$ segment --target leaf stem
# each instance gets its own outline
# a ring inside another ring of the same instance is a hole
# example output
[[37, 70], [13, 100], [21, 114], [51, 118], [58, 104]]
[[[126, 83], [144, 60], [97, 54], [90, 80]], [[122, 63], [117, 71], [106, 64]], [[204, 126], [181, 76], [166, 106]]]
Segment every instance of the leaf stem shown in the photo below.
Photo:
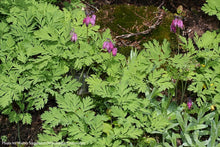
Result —
[[81, 83], [82, 81], [85, 68], [84, 66], [83, 69], [80, 75], [79, 80]]
[[184, 86], [184, 81], [181, 81], [182, 85], [182, 90], [181, 103], [183, 102], [183, 98], [186, 90], [187, 82], [188, 81], [185, 81], [185, 85]]
[[175, 93], [175, 98], [177, 99], [178, 88], [179, 76], [177, 80], [176, 80]]

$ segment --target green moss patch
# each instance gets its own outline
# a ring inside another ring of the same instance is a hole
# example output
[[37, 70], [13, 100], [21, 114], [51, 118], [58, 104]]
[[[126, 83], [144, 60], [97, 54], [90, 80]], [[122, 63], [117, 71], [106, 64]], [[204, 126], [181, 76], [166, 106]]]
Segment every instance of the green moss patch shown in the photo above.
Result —
[[[123, 4], [124, 5], [109, 5], [103, 6], [103, 8], [96, 14], [97, 16], [97, 24], [101, 26], [104, 29], [109, 27], [113, 36], [114, 37], [125, 34], [141, 32], [146, 30], [156, 22], [158, 18], [159, 12], [157, 8], [158, 7], [150, 6], [139, 6]], [[138, 42], [139, 48], [143, 49], [142, 44], [148, 41], [155, 39], [161, 42], [165, 39], [167, 39], [171, 44], [171, 48], [177, 48], [177, 39], [175, 34], [171, 32], [170, 31], [170, 25], [173, 19], [173, 14], [167, 11], [165, 12], [164, 10], [164, 16], [161, 23], [156, 29], [152, 30], [149, 34], [143, 35], [134, 36], [129, 38], [124, 39], [120, 38], [120, 40], [131, 43]], [[119, 44], [119, 52], [127, 56], [129, 55], [130, 51], [133, 47], [126, 46], [126, 48], [123, 44]]]

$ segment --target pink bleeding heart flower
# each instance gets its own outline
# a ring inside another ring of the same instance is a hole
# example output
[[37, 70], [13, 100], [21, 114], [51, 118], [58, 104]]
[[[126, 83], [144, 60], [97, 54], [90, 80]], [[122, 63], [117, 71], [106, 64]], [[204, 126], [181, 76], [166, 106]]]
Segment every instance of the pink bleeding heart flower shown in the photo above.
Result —
[[178, 19], [176, 17], [173, 21], [173, 25], [176, 27], [178, 24]]
[[83, 24], [86, 24], [87, 28], [90, 22], [90, 17], [88, 15], [85, 19], [84, 17]]
[[173, 22], [170, 27], [170, 31], [176, 33], [176, 28]]
[[71, 32], [70, 35], [72, 35], [71, 40], [72, 42], [76, 42], [77, 40], [77, 34], [73, 32]]
[[96, 19], [96, 15], [92, 15], [92, 17], [90, 18], [90, 22], [94, 27]]
[[191, 109], [192, 105], [192, 102], [190, 98], [187, 103], [188, 109]]
[[176, 33], [176, 27], [178, 27], [182, 29], [183, 29], [183, 21], [179, 18], [175, 18], [172, 22], [170, 27], [170, 31]]
[[103, 49], [108, 49], [106, 50], [110, 53], [114, 47], [114, 44], [110, 41], [105, 41], [103, 44]]
[[117, 48], [113, 48], [112, 53], [113, 56], [116, 56], [117, 52]]
[[182, 29], [183, 29], [183, 22], [180, 18], [177, 22], [177, 26]]
[[85, 19], [84, 17], [83, 24], [86, 24], [87, 28], [89, 24], [90, 22], [94, 27], [96, 19], [96, 15], [92, 15], [92, 17], [90, 17], [87, 15]]
[[110, 41], [109, 40], [109, 45], [107, 49], [109, 53], [113, 50], [114, 46], [114, 44]]
[[103, 49], [107, 49], [107, 50], [110, 54], [112, 51], [112, 55], [115, 56], [116, 56], [117, 52], [117, 48], [114, 48], [114, 44], [108, 39], [110, 41], [105, 41], [103, 44]]
[[103, 49], [106, 49], [109, 43], [110, 42], [106, 41], [103, 43]]

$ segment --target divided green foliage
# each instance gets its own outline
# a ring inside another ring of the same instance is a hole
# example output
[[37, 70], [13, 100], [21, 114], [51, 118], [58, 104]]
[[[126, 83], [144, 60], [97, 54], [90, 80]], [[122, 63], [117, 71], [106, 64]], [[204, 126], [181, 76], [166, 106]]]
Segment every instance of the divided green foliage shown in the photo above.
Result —
[[87, 79], [87, 81], [89, 85], [89, 90], [94, 94], [106, 99], [107, 101], [108, 102], [114, 104], [114, 106], [119, 106], [128, 111], [134, 112], [139, 109], [141, 108], [140, 100], [136, 97], [138, 96], [137, 93], [132, 92], [132, 88], [128, 86], [128, 78], [125, 74], [120, 81], [117, 82], [119, 83], [112, 83], [105, 81], [103, 81], [99, 78], [95, 76], [93, 76]]
[[196, 67], [195, 71], [196, 71], [192, 76], [192, 83], [189, 87], [188, 90], [192, 91], [197, 94], [198, 98], [197, 101], [200, 106], [204, 103], [209, 102], [212, 104], [217, 106], [219, 112], [219, 108], [220, 106], [218, 101], [219, 85], [220, 80], [219, 75], [219, 66], [220, 58], [219, 60], [220, 51], [219, 49], [220, 35], [215, 32], [210, 32], [208, 31], [205, 33], [200, 37], [196, 36], [194, 40], [196, 45], [199, 49], [200, 50], [196, 50], [192, 45], [192, 43], [190, 39], [188, 42], [182, 38], [183, 42], [184, 42], [183, 46], [184, 48], [189, 50], [189, 54], [191, 54], [196, 61], [195, 60]]
[[[137, 140], [145, 133], [158, 133], [162, 134], [170, 126], [170, 120], [168, 120], [168, 116], [165, 116], [156, 112], [152, 113], [154, 109], [150, 110], [150, 100], [147, 98], [139, 98], [135, 88], [129, 85], [129, 78], [126, 74], [129, 72], [127, 67], [122, 69], [123, 72], [121, 77], [117, 83], [115, 82], [111, 83], [94, 75], [88, 78], [87, 81], [89, 85], [89, 89], [93, 96], [93, 101], [90, 97], [82, 98], [73, 94], [68, 93], [63, 96], [61, 95], [56, 97], [58, 108], [51, 108], [50, 111], [46, 112], [41, 116], [44, 121], [44, 133], [39, 135], [39, 142], [44, 142], [48, 141], [55, 142], [68, 142], [77, 144], [82, 143], [88, 146], [109, 146], [124, 145], [132, 143], [132, 140]], [[102, 105], [106, 105], [103, 109], [106, 113], [99, 114], [103, 111], [101, 111], [95, 107], [99, 97], [103, 98], [104, 100]], [[50, 127], [56, 128], [60, 125], [61, 129], [54, 131]]]
[[[50, 100], [57, 102], [41, 115], [43, 132], [38, 135], [38, 142], [46, 146], [52, 146], [58, 143], [68, 146], [111, 146], [115, 147], [122, 146], [177, 146], [177, 139], [182, 140], [182, 146], [217, 146], [220, 139], [219, 115], [220, 111], [220, 46], [220, 35], [215, 32], [207, 32], [201, 37], [195, 36], [194, 41], [179, 36], [182, 41], [181, 46], [185, 53], [176, 55], [171, 52], [169, 41], [165, 40], [161, 44], [155, 40], [144, 43], [144, 49], [139, 52], [132, 50], [128, 60], [122, 55], [118, 53], [115, 57], [105, 49], [102, 49], [104, 42], [111, 38], [109, 28], [100, 35], [99, 26], [83, 25], [84, 11], [76, 7], [70, 8], [65, 8], [61, 11], [58, 7], [47, 3], [33, 1], [9, 0], [1, 0], [0, 5], [0, 15], [4, 16], [0, 23], [0, 108], [1, 114], [8, 115], [10, 122], [19, 122], [31, 124], [32, 119], [31, 112], [43, 109]], [[186, 102], [184, 92], [183, 81], [188, 90], [198, 96], [197, 103], [193, 103], [190, 110], [185, 103], [177, 106], [178, 98], [173, 96], [182, 82], [182, 93], [181, 103]], [[77, 33], [77, 41], [71, 42], [71, 32]], [[88, 83], [88, 95], [79, 94]]]
[[[76, 143], [76, 144], [80, 142], [84, 144], [93, 144], [97, 142], [97, 138], [101, 136], [102, 134], [103, 126], [103, 122], [107, 120], [106, 116], [100, 115], [95, 115], [95, 112], [91, 110], [94, 106], [91, 98], [87, 97], [87, 98], [82, 99], [76, 95], [69, 93], [68, 93], [63, 96], [59, 96], [57, 97], [57, 101], [59, 108], [50, 108], [50, 111], [46, 112], [42, 115], [42, 119], [45, 120], [44, 126], [44, 133], [38, 135], [39, 139], [39, 142], [53, 142], [64, 141], [64, 140], [69, 142]], [[61, 130], [57, 130], [58, 134], [54, 132], [53, 128], [57, 127], [61, 125]]]
[[171, 82], [171, 78], [169, 74], [163, 69], [157, 69], [159, 70], [154, 70], [151, 74], [150, 72], [148, 79], [149, 77], [149, 82], [151, 82], [155, 88], [156, 88], [160, 91], [167, 90], [165, 89], [170, 89], [174, 88], [173, 82], [172, 84]]
[[[86, 80], [89, 85], [89, 91], [94, 100], [92, 104], [85, 107], [83, 106], [84, 101], [88, 100], [87, 103], [90, 104], [91, 98], [82, 98], [75, 96], [70, 96], [70, 94], [57, 96], [56, 99], [58, 104], [58, 108], [51, 108], [51, 111], [45, 112], [42, 116], [45, 126], [44, 134], [39, 135], [39, 141], [46, 141], [45, 137], [48, 135], [48, 140], [52, 134], [47, 132], [48, 127], [51, 123], [51, 127], [62, 126], [62, 129], [54, 135], [58, 137], [53, 140], [77, 142], [82, 142], [88, 145], [99, 146], [113, 146], [117, 142], [118, 145], [131, 143], [131, 140], [138, 140], [142, 135], [147, 133], [151, 134], [158, 133], [163, 134], [164, 131], [169, 129], [170, 125], [171, 125], [167, 115], [164, 115], [160, 112], [151, 113], [156, 109], [154, 108], [150, 109], [150, 103], [149, 96], [141, 97], [137, 94], [145, 93], [149, 88], [146, 78], [152, 79], [151, 77], [151, 71], [157, 71], [156, 75], [161, 73], [154, 69], [154, 62], [148, 62], [150, 57], [146, 59], [148, 50], [143, 50], [140, 54], [134, 53], [128, 63], [123, 63], [124, 59], [120, 54], [114, 57], [108, 54], [105, 57], [100, 67], [102, 72], [97, 72], [96, 74], [92, 75]], [[95, 123], [97, 127], [100, 126], [100, 128], [95, 128], [95, 134], [92, 134], [92, 125], [88, 123]], [[71, 116], [75, 122], [69, 123], [70, 119], [65, 116]], [[91, 116], [88, 121], [83, 121], [85, 116]], [[104, 73], [106, 73], [105, 78], [101, 78]], [[160, 84], [164, 82], [161, 76]], [[106, 119], [101, 119], [98, 117], [106, 117]], [[97, 115], [93, 114], [95, 109]], [[168, 86], [170, 83], [166, 79]], [[90, 112], [85, 112], [85, 108]], [[60, 139], [59, 134], [63, 134]], [[167, 89], [169, 87], [165, 87], [163, 90]], [[109, 64], [113, 62], [113, 66]], [[98, 104], [102, 104], [101, 108]], [[58, 117], [62, 119], [56, 120]], [[155, 82], [151, 80], [152, 84]], [[98, 124], [97, 119], [100, 120]], [[101, 116], [98, 115], [100, 112]], [[71, 99], [67, 97], [72, 97]], [[161, 87], [158, 83], [159, 87]]]
[[158, 41], [154, 40], [152, 42], [148, 41], [150, 42], [144, 44], [144, 47], [148, 50], [146, 51], [147, 57], [148, 59], [155, 64], [156, 67], [154, 68], [158, 68], [164, 64], [165, 64], [168, 59], [169, 59], [171, 51], [169, 41], [168, 43], [166, 39], [165, 39], [162, 44], [161, 46]]
[[[123, 124], [124, 125], [118, 128], [116, 123], [114, 129], [112, 124], [105, 122], [110, 120], [106, 115], [101, 115], [97, 114], [92, 110], [95, 106], [91, 98], [89, 97], [83, 99], [76, 95], [68, 93], [63, 96], [58, 96], [57, 98], [58, 108], [50, 108], [50, 111], [46, 112], [42, 115], [42, 119], [45, 120], [43, 127], [44, 129], [44, 133], [38, 135], [39, 139], [38, 141], [47, 143], [48, 142], [63, 142], [63, 141], [71, 143], [80, 144], [91, 146], [109, 146], [116, 145], [120, 145], [122, 140], [126, 141], [130, 138], [136, 138], [141, 135], [142, 131], [136, 128], [129, 123]], [[112, 110], [114, 115], [120, 117], [121, 112], [118, 108]], [[54, 132], [53, 127], [54, 129], [59, 126], [62, 128]]]
[[[200, 84], [201, 90], [194, 87], [200, 76], [200, 80], [210, 79], [218, 85], [218, 64], [214, 64], [219, 62], [219, 45], [219, 39], [218, 34], [208, 32], [201, 37], [196, 37], [195, 39], [196, 45], [200, 48], [197, 51], [190, 38], [187, 42], [186, 38], [180, 37], [183, 42], [182, 46], [187, 52], [184, 54], [180, 54], [172, 56], [169, 54], [171, 53], [168, 42], [165, 41], [161, 46], [157, 41], [145, 43], [146, 50], [142, 50], [138, 55], [135, 51], [131, 52], [130, 58], [126, 66], [121, 69], [121, 76], [116, 83], [108, 80], [112, 79], [110, 74], [106, 79], [102, 79], [99, 75], [94, 75], [88, 78], [89, 89], [91, 93], [98, 96], [103, 99], [104, 104], [107, 109], [107, 115], [111, 117], [114, 121], [113, 124], [117, 124], [117, 126], [123, 126], [123, 124], [129, 125], [130, 119], [136, 127], [144, 127], [144, 132], [151, 134], [157, 133], [164, 135], [164, 141], [167, 140], [173, 145], [175, 145], [175, 139], [180, 138], [184, 139], [184, 145], [190, 145], [194, 144], [203, 145], [211, 144], [210, 141], [202, 141], [200, 137], [210, 132], [208, 125], [204, 123], [206, 119], [213, 118], [214, 112], [201, 119], [205, 113], [210, 110], [210, 105], [205, 106], [207, 109], [200, 113], [198, 110], [192, 110], [192, 112], [199, 113], [198, 120], [193, 122], [188, 125], [188, 118], [194, 119], [192, 116], [184, 114], [185, 123], [181, 122], [181, 115], [170, 113], [173, 110], [178, 111], [169, 104], [170, 102], [165, 96], [162, 101], [161, 106], [157, 104], [151, 100], [152, 96], [162, 96], [160, 92], [174, 89], [177, 85], [171, 81], [173, 79], [187, 82], [192, 79], [192, 83], [189, 87], [188, 90], [192, 91], [192, 89], [198, 91], [193, 91], [199, 95], [198, 103], [201, 108], [207, 101], [205, 99], [208, 93], [213, 96], [218, 92], [217, 86], [210, 85], [209, 87], [213, 86], [214, 90], [208, 89], [207, 91], [202, 88], [205, 83]], [[146, 105], [148, 109], [143, 110], [144, 103], [142, 99], [148, 100], [146, 101], [153, 103], [152, 106], [157, 107], [160, 106], [159, 110], [154, 113], [149, 109], [150, 107], [149, 103]], [[169, 134], [172, 129], [177, 130], [179, 125], [182, 129], [184, 135], [173, 134]], [[212, 99], [217, 108], [219, 107], [218, 94]], [[134, 93], [140, 93], [145, 92], [145, 98], [140, 98]], [[211, 43], [205, 38], [210, 35], [212, 35], [213, 40]], [[201, 135], [197, 133], [205, 128], [205, 134]], [[195, 131], [194, 136], [188, 134], [189, 131]], [[218, 137], [217, 136], [211, 141], [216, 143]], [[112, 125], [106, 125], [110, 129], [112, 129]], [[206, 70], [202, 70], [204, 63]], [[133, 101], [129, 106], [129, 100]], [[170, 146], [168, 142], [166, 146]], [[143, 114], [149, 114], [146, 116]]]
[[[133, 130], [133, 132], [137, 132], [139, 137], [143, 132], [138, 131], [138, 128], [144, 129], [145, 133], [163, 133], [170, 125], [170, 120], [168, 120], [168, 116], [164, 116], [164, 115], [156, 112], [152, 114], [152, 111], [148, 108], [150, 108], [150, 101], [148, 98], [150, 94], [145, 97], [141, 98], [137, 95], [145, 92], [150, 89], [149, 84], [145, 79], [149, 78], [152, 85], [153, 84], [160, 83], [157, 88], [162, 88], [158, 91], [166, 90], [170, 84], [173, 89], [170, 79], [163, 81], [163, 75], [160, 80], [152, 80], [156, 78], [151, 77], [151, 72], [155, 70], [155, 74], [161, 75], [161, 72], [157, 71], [154, 67], [154, 62], [150, 62], [149, 57], [147, 57], [149, 50], [144, 50], [138, 54], [134, 52], [131, 52], [131, 57], [125, 67], [121, 69], [121, 76], [116, 83], [108, 80], [111, 79], [111, 74], [106, 80], [101, 78], [97, 75], [93, 75], [87, 79], [89, 86], [89, 91], [94, 95], [98, 96], [102, 98], [105, 105], [103, 109], [107, 109], [107, 115], [113, 120], [114, 127], [120, 127], [117, 129], [122, 129], [124, 125], [129, 126], [131, 125], [136, 127], [137, 129]], [[106, 125], [110, 129], [114, 129], [112, 125]], [[163, 83], [167, 86], [162, 87], [161, 83]], [[153, 96], [156, 96], [160, 93], [158, 93]], [[160, 70], [165, 72], [163, 69]]]
[[152, 85], [160, 91], [158, 92], [171, 88], [171, 89], [175, 87], [173, 85], [171, 82], [171, 76], [167, 71], [167, 65], [170, 57], [171, 51], [169, 42], [166, 41], [168, 40], [164, 40], [161, 46], [158, 41], [154, 40], [155, 41], [149, 42], [144, 44], [145, 49], [146, 47], [146, 51], [144, 54], [145, 58], [147, 58], [147, 61], [154, 65], [150, 66], [152, 67], [153, 66], [148, 74], [149, 74], [148, 79], [147, 77], [148, 84], [150, 84]]
[[216, 0], [206, 0], [207, 3], [205, 4], [204, 5], [202, 8], [203, 11], [209, 15], [216, 15], [219, 20], [220, 20], [220, 1]]
[[144, 130], [145, 128], [146, 132], [153, 134], [162, 134], [168, 127], [171, 123], [170, 124], [170, 120], [168, 120], [168, 117], [163, 114], [159, 114], [155, 111], [153, 112], [152, 113], [152, 114], [146, 116], [142, 116], [140, 117], [142, 125], [144, 125]]
[[[109, 29], [101, 35], [98, 31], [99, 26], [89, 26], [88, 31], [85, 25], [82, 26], [85, 13], [80, 8], [70, 10], [63, 8], [63, 12], [59, 8], [53, 5], [45, 3], [40, 3], [33, 1], [23, 1], [22, 5], [18, 5], [19, 0], [13, 1], [8, 1], [4, 0], [0, 2], [6, 6], [0, 8], [0, 13], [6, 17], [4, 18], [0, 24], [0, 44], [1, 42], [0, 51], [0, 87], [0, 108], [4, 115], [10, 115], [11, 112], [15, 115], [25, 114], [35, 109], [38, 110], [44, 108], [45, 104], [51, 99], [53, 99], [59, 94], [63, 95], [69, 92], [75, 93], [81, 85], [78, 81], [73, 79], [78, 76], [74, 74], [86, 68], [96, 66], [104, 61], [107, 53], [102, 53], [102, 45], [106, 38], [111, 38]], [[77, 42], [71, 42], [71, 31], [73, 31], [79, 36]], [[19, 111], [15, 112], [12, 106], [12, 102], [16, 106]], [[14, 117], [17, 118], [16, 122], [23, 119], [20, 117]], [[10, 13], [6, 10], [10, 9]]]
[[195, 63], [196, 63], [195, 59], [191, 55], [187, 53], [187, 54], [182, 55], [180, 54], [176, 55], [172, 58], [170, 58], [169, 67], [169, 72], [171, 72], [173, 76], [174, 79], [177, 79], [186, 81], [192, 78], [192, 77], [195, 73], [194, 74], [195, 68]]

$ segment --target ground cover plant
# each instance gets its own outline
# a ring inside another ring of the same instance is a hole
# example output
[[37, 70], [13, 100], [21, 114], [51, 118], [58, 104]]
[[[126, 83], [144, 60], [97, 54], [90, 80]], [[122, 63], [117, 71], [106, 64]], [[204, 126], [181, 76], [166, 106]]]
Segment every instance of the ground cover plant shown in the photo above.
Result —
[[[176, 49], [170, 47], [170, 42], [165, 39], [161, 43], [157, 40], [145, 42], [142, 50], [132, 49], [128, 58], [119, 53], [120, 48], [117, 47], [109, 29], [101, 32], [96, 24], [96, 13], [87, 13], [81, 8], [85, 5], [79, 1], [73, 1], [60, 8], [53, 4], [59, 1], [16, 0], [12, 1], [2, 0], [0, 4], [0, 14], [1, 18], [0, 27], [0, 113], [9, 119], [10, 123], [16, 123], [18, 136], [14, 142], [9, 142], [7, 134], [0, 133], [2, 144], [9, 145], [50, 146], [111, 146], [115, 147], [124, 146], [164, 146], [169, 147], [182, 146], [209, 147], [220, 146], [220, 123], [219, 119], [220, 107], [220, 35], [218, 31], [207, 31], [201, 36], [197, 35], [192, 39], [179, 35], [184, 27], [182, 6], [178, 7], [175, 17], [170, 23], [170, 31], [179, 38]], [[34, 113], [41, 110], [42, 130], [33, 142], [22, 141], [20, 137], [20, 124], [32, 124]], [[208, 0], [202, 10], [210, 15], [215, 15], [219, 18], [220, 3]], [[47, 106], [52, 101], [54, 105]]]

